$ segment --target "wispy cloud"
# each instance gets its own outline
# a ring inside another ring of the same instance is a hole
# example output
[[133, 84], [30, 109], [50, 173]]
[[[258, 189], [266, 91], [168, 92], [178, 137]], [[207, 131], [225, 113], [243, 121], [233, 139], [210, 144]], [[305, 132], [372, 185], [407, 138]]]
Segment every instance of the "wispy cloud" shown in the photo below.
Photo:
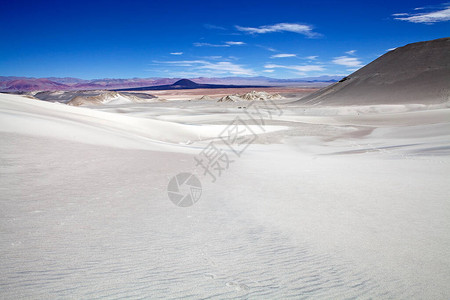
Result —
[[216, 60], [221, 59], [224, 57], [222, 56], [205, 56], [202, 58], [207, 59]]
[[360, 69], [361, 68], [348, 68], [347, 71], [354, 72]]
[[255, 45], [258, 47], [262, 48], [271, 52], [278, 52], [275, 48], [269, 47], [262, 45]]
[[308, 56], [304, 58], [307, 58], [305, 59], [311, 60], [315, 60], [319, 57], [317, 56]]
[[387, 52], [392, 51], [396, 49], [396, 47], [392, 48], [390, 48], [386, 50]]
[[162, 61], [154, 60], [153, 63], [156, 64], [164, 64], [171, 65], [179, 67], [191, 67], [197, 64], [201, 64], [205, 61], [201, 60], [186, 60], [168, 61]]
[[267, 69], [273, 69], [278, 68], [287, 69], [295, 71], [299, 75], [306, 75], [307, 72], [316, 71], [324, 71], [325, 69], [323, 66], [319, 65], [308, 65], [294, 66], [290, 66], [274, 64], [268, 64], [264, 66]]
[[192, 44], [196, 47], [230, 47], [230, 45], [226, 44], [214, 44], [203, 42], [197, 42]]
[[182, 52], [173, 52], [169, 54], [173, 55], [181, 55], [184, 53]]
[[362, 62], [357, 58], [355, 57], [341, 56], [339, 57], [335, 57], [332, 62], [335, 64], [340, 65], [342, 65], [348, 67], [362, 67]]
[[225, 74], [229, 73], [235, 75], [255, 75], [254, 71], [250, 69], [246, 69], [242, 66], [234, 63], [225, 61], [225, 62], [210, 63], [202, 64], [204, 65], [198, 67], [198, 69], [205, 69], [215, 71], [216, 73]]
[[198, 72], [199, 74], [203, 71], [207, 71], [207, 75], [242, 75], [246, 76], [257, 75], [252, 69], [246, 68], [244, 66], [227, 61], [214, 62], [210, 62], [205, 60], [181, 60], [179, 61], [154, 61], [154, 63], [161, 64], [166, 64], [171, 65], [175, 67], [184, 67], [188, 66], [191, 67], [191, 72]]
[[356, 50], [351, 50], [346, 52], [345, 53], [349, 55], [354, 55], [356, 52]]
[[224, 27], [211, 24], [204, 24], [203, 26], [208, 29], [217, 30], [226, 30], [226, 28], [224, 28]]
[[196, 47], [227, 47], [234, 46], [245, 45], [245, 43], [240, 41], [228, 41], [223, 44], [214, 44], [203, 42], [198, 42], [192, 44]]
[[244, 45], [247, 43], [240, 41], [229, 41], [225, 42], [227, 45]]
[[294, 54], [275, 54], [277, 55], [272, 55], [271, 58], [282, 58], [295, 57], [298, 55]]
[[272, 25], [266, 25], [258, 27], [244, 27], [236, 25], [236, 29], [240, 31], [246, 32], [252, 34], [262, 34], [276, 32], [292, 32], [305, 35], [305, 36], [312, 37], [318, 36], [318, 34], [313, 31], [313, 27], [309, 25], [294, 23], [279, 23]]
[[[394, 19], [414, 23], [432, 24], [434, 23], [441, 22], [450, 21], [450, 3], [446, 3], [441, 5], [441, 7], [437, 11], [435, 7], [433, 11], [418, 13], [412, 13], [414, 14], [406, 13], [398, 13], [391, 15], [395, 17]], [[413, 10], [423, 10], [426, 8], [417, 8]]]

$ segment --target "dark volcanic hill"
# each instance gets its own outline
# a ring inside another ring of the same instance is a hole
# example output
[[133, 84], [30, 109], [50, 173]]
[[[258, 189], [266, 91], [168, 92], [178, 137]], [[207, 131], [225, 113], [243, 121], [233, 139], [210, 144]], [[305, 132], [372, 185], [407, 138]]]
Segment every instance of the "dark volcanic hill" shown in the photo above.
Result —
[[172, 86], [188, 87], [197, 88], [197, 87], [199, 84], [187, 79], [181, 79], [172, 84]]
[[188, 79], [182, 79], [170, 85], [166, 85], [152, 86], [136, 88], [122, 89], [118, 89], [115, 91], [131, 91], [154, 90], [164, 90], [185, 89], [209, 89], [232, 88], [250, 88], [267, 87], [269, 86], [253, 85], [231, 85], [209, 84], [199, 84], [192, 81]]
[[318, 91], [299, 100], [298, 103], [341, 105], [376, 104], [431, 103], [439, 103], [450, 101], [450, 37], [434, 40], [409, 44], [398, 48], [385, 54], [369, 64], [336, 83]]

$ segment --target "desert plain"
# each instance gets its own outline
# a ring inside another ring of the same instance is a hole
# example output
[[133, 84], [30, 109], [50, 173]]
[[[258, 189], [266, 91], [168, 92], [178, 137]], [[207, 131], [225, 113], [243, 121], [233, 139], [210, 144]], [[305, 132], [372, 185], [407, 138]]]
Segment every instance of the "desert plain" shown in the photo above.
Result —
[[[431, 103], [347, 105], [305, 104], [300, 100], [303, 90], [284, 91], [282, 99], [270, 101], [221, 102], [197, 99], [206, 91], [161, 91], [166, 101], [80, 107], [42, 101], [19, 95], [0, 94], [1, 208], [1, 295], [6, 298], [70, 298], [74, 295], [85, 298], [141, 298], [150, 295], [154, 298], [294, 298], [303, 297], [340, 299], [357, 298], [422, 298], [444, 299], [449, 295], [450, 261], [450, 205], [447, 198], [450, 192], [450, 102]], [[168, 184], [175, 175], [188, 172], [201, 181], [201, 195], [192, 206], [176, 206], [168, 195]], [[207, 170], [198, 164], [198, 159], [220, 152], [220, 162]], [[209, 91], [211, 96], [221, 96], [229, 91]]]

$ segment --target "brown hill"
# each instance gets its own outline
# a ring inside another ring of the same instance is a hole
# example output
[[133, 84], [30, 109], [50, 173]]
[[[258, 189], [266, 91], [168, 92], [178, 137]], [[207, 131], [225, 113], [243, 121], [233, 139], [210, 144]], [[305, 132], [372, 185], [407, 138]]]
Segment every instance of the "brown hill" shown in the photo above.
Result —
[[385, 54], [369, 64], [336, 83], [303, 98], [297, 102], [301, 103], [332, 105], [383, 104], [424, 103], [442, 103], [450, 100], [450, 37], [440, 39], [410, 44], [396, 49]]

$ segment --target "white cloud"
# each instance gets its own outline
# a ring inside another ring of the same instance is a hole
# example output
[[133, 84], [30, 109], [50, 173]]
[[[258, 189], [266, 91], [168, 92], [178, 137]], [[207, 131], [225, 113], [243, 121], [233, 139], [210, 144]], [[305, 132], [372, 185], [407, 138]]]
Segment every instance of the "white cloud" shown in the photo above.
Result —
[[266, 69], [268, 70], [263, 70], [263, 72], [271, 73], [275, 71], [274, 69]]
[[307, 56], [306, 59], [310, 60], [314, 60], [318, 58], [318, 56]]
[[296, 54], [275, 54], [277, 55], [272, 55], [271, 58], [283, 58], [292, 57], [296, 57]]
[[339, 57], [335, 57], [332, 62], [335, 64], [340, 65], [342, 65], [348, 67], [362, 67], [362, 62], [357, 58], [355, 57], [341, 56]]
[[216, 60], [224, 58], [221, 56], [205, 56], [202, 58], [207, 59]]
[[173, 52], [169, 54], [173, 55], [181, 55], [184, 53], [182, 52]]
[[197, 64], [205, 62], [204, 60], [186, 60], [168, 61], [159, 61], [155, 60], [154, 63], [159, 64], [163, 64], [161, 63], [168, 64]]
[[219, 26], [211, 24], [204, 24], [203, 26], [208, 29], [222, 30], [226, 30], [226, 28]]
[[356, 50], [351, 50], [346, 52], [345, 53], [349, 55], [354, 55], [356, 52]]
[[181, 60], [179, 61], [154, 61], [155, 63], [162, 64], [169, 64], [175, 67], [184, 67], [188, 66], [191, 67], [191, 72], [199, 71], [199, 73], [202, 71], [208, 71], [207, 75], [257, 75], [252, 69], [247, 69], [240, 65], [227, 61], [214, 62], [210, 62], [203, 60]]
[[396, 47], [392, 48], [390, 48], [386, 50], [387, 52], [392, 51], [396, 49]]
[[239, 41], [229, 41], [225, 42], [227, 45], [245, 45], [246, 43]]
[[254, 71], [250, 69], [246, 69], [239, 65], [229, 62], [218, 62], [216, 63], [207, 63], [203, 65], [198, 67], [198, 69], [205, 69], [213, 71], [220, 74], [225, 74], [229, 73], [235, 75], [255, 75]]
[[267, 50], [271, 52], [277, 52], [277, 50], [271, 47], [269, 47], [262, 45], [256, 45], [256, 46]]
[[445, 8], [438, 10], [429, 12], [412, 14], [403, 13], [397, 14], [393, 14], [394, 19], [414, 23], [418, 23], [431, 24], [435, 23], [440, 22], [450, 21], [450, 6], [447, 2]]
[[294, 70], [299, 75], [306, 75], [306, 72], [317, 71], [321, 71], [325, 70], [323, 66], [317, 65], [311, 65], [293, 66], [289, 66], [273, 64], [268, 64], [264, 66], [267, 69], [283, 68], [284, 69]]
[[234, 26], [240, 31], [241, 31], [253, 34], [262, 34], [274, 32], [292, 32], [301, 34], [305, 35], [309, 37], [313, 37], [319, 35], [313, 31], [313, 27], [308, 25], [293, 23], [279, 23], [272, 25], [266, 25], [258, 27], [250, 27]]
[[196, 47], [230, 47], [230, 45], [226, 44], [215, 44], [207, 43], [201, 42], [203, 43], [197, 42], [193, 44]]
[[214, 44], [203, 42], [197, 42], [193, 44], [196, 47], [228, 47], [238, 45], [245, 45], [245, 43], [240, 41], [228, 41], [224, 43], [226, 44]]
[[156, 64], [168, 64], [173, 65], [179, 67], [191, 67], [196, 64], [202, 63], [205, 61], [199, 60], [187, 60], [169, 61], [162, 61], [154, 60], [153, 63]]
[[361, 68], [348, 68], [347, 71], [354, 72], [360, 69]]

